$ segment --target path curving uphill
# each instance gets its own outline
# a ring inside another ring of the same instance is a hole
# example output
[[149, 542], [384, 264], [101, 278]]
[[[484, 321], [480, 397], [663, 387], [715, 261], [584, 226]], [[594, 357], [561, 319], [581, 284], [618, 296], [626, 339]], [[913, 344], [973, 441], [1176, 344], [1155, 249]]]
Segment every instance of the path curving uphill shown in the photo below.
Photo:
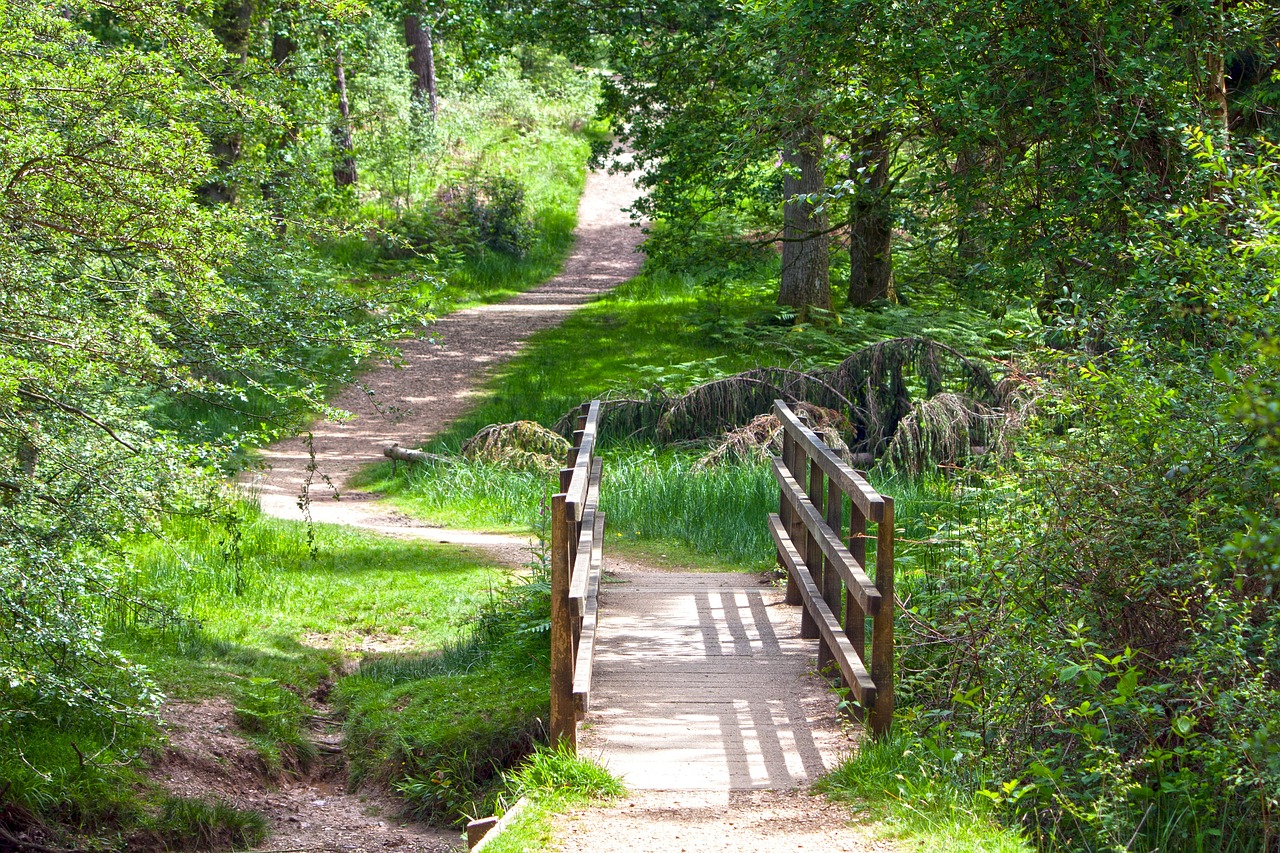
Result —
[[[471, 406], [486, 371], [514, 356], [532, 334], [559, 324], [577, 307], [637, 274], [642, 259], [637, 250], [642, 237], [625, 210], [640, 195], [629, 175], [595, 170], [589, 174], [579, 204], [574, 247], [560, 274], [542, 285], [502, 303], [471, 308], [448, 315], [433, 325], [430, 337], [399, 342], [401, 365], [382, 364], [361, 376], [361, 381], [342, 390], [332, 404], [355, 415], [345, 423], [321, 422], [313, 425], [314, 473], [308, 473], [312, 460], [304, 437], [294, 437], [271, 445], [260, 454], [267, 467], [242, 479], [244, 486], [258, 495], [263, 511], [278, 518], [302, 519], [299, 498], [307, 487], [311, 515], [317, 522], [360, 523], [354, 516], [370, 515], [350, 505], [364, 495], [346, 493], [346, 485], [356, 470], [383, 459], [383, 449], [394, 442], [410, 447], [439, 432]], [[385, 523], [395, 524], [390, 514], [379, 512]]]

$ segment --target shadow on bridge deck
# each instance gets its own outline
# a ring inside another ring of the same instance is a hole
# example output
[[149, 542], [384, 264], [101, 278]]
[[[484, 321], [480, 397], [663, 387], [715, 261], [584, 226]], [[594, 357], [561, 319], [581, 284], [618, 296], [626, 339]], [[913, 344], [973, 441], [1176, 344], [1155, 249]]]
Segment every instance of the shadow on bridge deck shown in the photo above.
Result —
[[799, 638], [800, 609], [782, 604], [782, 590], [762, 583], [759, 575], [647, 573], [623, 569], [602, 587], [592, 698], [581, 741], [583, 754], [596, 755], [633, 790], [741, 790], [790, 788], [806, 784], [831, 768], [850, 742], [838, 724], [833, 694], [815, 674], [816, 641]]

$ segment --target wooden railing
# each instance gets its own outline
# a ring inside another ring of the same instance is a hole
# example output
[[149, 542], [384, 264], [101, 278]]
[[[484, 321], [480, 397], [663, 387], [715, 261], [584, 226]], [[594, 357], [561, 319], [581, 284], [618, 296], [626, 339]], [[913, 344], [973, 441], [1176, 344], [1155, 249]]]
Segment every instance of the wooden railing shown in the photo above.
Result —
[[589, 700], [598, 608], [597, 597], [603, 563], [602, 551], [605, 517], [598, 509], [602, 462], [594, 455], [600, 414], [600, 401], [585, 403], [577, 420], [573, 446], [559, 475], [560, 493], [553, 496], [551, 522], [551, 741], [576, 750], [577, 721], [586, 713]]
[[[841, 461], [780, 399], [774, 407], [784, 427], [782, 458], [773, 457], [773, 470], [781, 491], [780, 513], [768, 516], [779, 563], [788, 573], [786, 603], [803, 605], [801, 636], [819, 639], [819, 670], [835, 661], [843, 684], [861, 707], [869, 712], [868, 725], [877, 737], [889, 732], [894, 706], [894, 518], [892, 497], [880, 495], [864, 478]], [[866, 540], [868, 521], [876, 524], [874, 580], [868, 574]], [[843, 538], [845, 497], [849, 498], [848, 539]], [[868, 619], [871, 623], [869, 668], [866, 645]]]

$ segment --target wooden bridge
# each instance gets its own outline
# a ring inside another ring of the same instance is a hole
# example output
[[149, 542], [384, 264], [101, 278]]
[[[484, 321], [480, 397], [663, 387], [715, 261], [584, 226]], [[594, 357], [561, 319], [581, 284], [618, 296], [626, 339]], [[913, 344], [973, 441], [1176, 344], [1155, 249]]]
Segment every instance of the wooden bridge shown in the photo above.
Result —
[[847, 741], [838, 724], [835, 685], [848, 700], [841, 708], [880, 736], [888, 731], [893, 711], [893, 503], [849, 468], [780, 400], [774, 406], [784, 426], [783, 454], [772, 462], [780, 493], [779, 513], [759, 521], [771, 529], [788, 583], [784, 592], [753, 574], [652, 572], [613, 563], [605, 576], [604, 514], [598, 510], [603, 468], [595, 452], [602, 405], [597, 401], [584, 406], [552, 509], [552, 612], [551, 731], [553, 740], [589, 750], [633, 789], [736, 790], [795, 787], [828, 771]]

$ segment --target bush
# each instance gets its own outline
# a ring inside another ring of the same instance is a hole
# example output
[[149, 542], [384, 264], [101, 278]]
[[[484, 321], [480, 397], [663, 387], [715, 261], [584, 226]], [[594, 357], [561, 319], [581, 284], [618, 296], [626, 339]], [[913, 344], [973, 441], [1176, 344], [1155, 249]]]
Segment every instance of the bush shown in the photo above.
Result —
[[380, 233], [380, 251], [386, 259], [403, 259], [425, 254], [444, 254], [454, 252], [474, 256], [487, 249], [521, 259], [533, 245], [535, 228], [525, 209], [525, 189], [519, 180], [505, 175], [487, 175], [443, 186], [424, 207], [408, 211]]
[[[982, 777], [989, 798], [1035, 831], [1050, 849], [1274, 851], [1280, 794], [1280, 603], [1274, 593], [1280, 469], [1265, 412], [1276, 411], [1273, 295], [1280, 237], [1259, 189], [1276, 175], [1244, 165], [1230, 174], [1231, 205], [1207, 202], [1134, 238], [1140, 266], [1132, 291], [1085, 321], [1114, 341], [1108, 353], [1061, 357], [1047, 368], [1055, 392], [1017, 467], [989, 482], [981, 519], [959, 522], [957, 550], [909, 600], [912, 618], [903, 621], [902, 692], [911, 702], [904, 717], [946, 772]], [[1229, 172], [1212, 156], [1207, 165], [1219, 176]]]

